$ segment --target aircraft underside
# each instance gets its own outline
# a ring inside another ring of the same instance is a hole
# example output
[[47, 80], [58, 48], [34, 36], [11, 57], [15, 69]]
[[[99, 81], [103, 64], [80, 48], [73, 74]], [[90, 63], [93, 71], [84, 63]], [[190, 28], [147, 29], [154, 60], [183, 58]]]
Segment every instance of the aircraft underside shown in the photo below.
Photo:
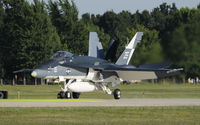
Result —
[[113, 94], [116, 100], [120, 98], [120, 91], [118, 88], [116, 91], [112, 92], [107, 86], [108, 84], [112, 84], [113, 88], [114, 87], [121, 82], [119, 78], [117, 77], [116, 73], [104, 72], [96, 71], [90, 68], [76, 68], [68, 67], [58, 66], [53, 68], [48, 68], [48, 71], [42, 70], [34, 70], [36, 71], [32, 73], [32, 76], [41, 77], [41, 78], [50, 79], [54, 80], [54, 81], [59, 83], [63, 82], [63, 86], [60, 86], [61, 90], [62, 91], [58, 93], [58, 98], [62, 98], [60, 99], [67, 98], [71, 98], [71, 93], [69, 92], [72, 92], [72, 97], [77, 98], [79, 98], [80, 93], [87, 92], [92, 92], [96, 90], [102, 90], [106, 93], [111, 95]]
[[72, 80], [66, 80], [66, 82], [64, 82], [63, 86], [60, 86], [60, 87], [62, 91], [58, 93], [58, 98], [65, 99], [63, 98], [70, 99], [71, 97], [71, 95], [70, 90], [72, 93], [72, 97], [76, 99], [79, 98], [80, 93], [88, 92], [92, 92], [96, 90], [102, 90], [106, 93], [110, 95], [112, 95], [113, 94], [115, 99], [119, 99], [121, 95], [121, 93], [119, 89], [116, 89], [116, 90], [112, 92], [107, 86], [107, 83], [104, 83], [100, 82], [96, 83], [89, 81], [83, 81], [79, 79], [73, 79], [75, 80], [70, 79]]
[[[115, 99], [120, 99], [121, 93], [119, 89], [115, 89], [113, 92], [108, 88], [108, 84], [112, 84], [113, 88], [114, 87], [121, 81], [113, 74], [109, 74], [105, 75], [105, 80], [103, 74], [100, 73], [100, 72], [89, 69], [88, 72], [87, 76], [84, 77], [82, 76], [82, 79], [73, 78], [69, 76], [68, 77], [64, 76], [65, 77], [59, 76], [59, 82], [63, 82], [64, 83], [62, 87], [60, 84], [61, 92], [58, 93], [58, 98], [64, 99], [64, 98], [68, 99], [71, 98], [71, 95], [70, 90], [72, 93], [72, 97], [75, 98], [75, 99], [79, 98], [80, 93], [88, 92], [92, 92], [96, 90], [102, 90], [107, 94], [111, 95], [113, 94]], [[81, 76], [79, 76], [79, 78], [81, 78]]]

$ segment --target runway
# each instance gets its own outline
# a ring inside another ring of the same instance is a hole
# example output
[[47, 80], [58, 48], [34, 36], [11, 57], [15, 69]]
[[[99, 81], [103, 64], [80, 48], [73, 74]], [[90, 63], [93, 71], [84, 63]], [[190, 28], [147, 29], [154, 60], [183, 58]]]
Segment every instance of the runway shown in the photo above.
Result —
[[66, 100], [61, 100], [53, 99], [47, 100], [43, 99], [26, 99], [18, 100], [16, 99], [0, 100], [0, 107], [89, 107], [94, 106], [92, 107], [107, 106], [200, 106], [200, 99], [157, 99], [147, 99], [141, 98], [143, 99], [122, 99], [118, 100], [110, 99], [90, 99]]

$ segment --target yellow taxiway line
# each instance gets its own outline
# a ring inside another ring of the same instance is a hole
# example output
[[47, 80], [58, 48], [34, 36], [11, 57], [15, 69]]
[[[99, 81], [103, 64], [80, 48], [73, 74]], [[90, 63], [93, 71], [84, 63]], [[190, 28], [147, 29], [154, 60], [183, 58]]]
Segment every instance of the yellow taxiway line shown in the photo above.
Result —
[[103, 102], [105, 101], [99, 100], [81, 100], [67, 99], [0, 99], [0, 101], [12, 101], [27, 102]]

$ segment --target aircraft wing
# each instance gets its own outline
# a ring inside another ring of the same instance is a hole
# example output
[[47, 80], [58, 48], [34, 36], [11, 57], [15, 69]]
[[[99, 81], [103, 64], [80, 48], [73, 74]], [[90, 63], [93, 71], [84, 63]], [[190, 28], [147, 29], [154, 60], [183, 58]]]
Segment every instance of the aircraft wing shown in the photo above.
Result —
[[35, 69], [20, 69], [22, 70], [18, 70], [13, 72], [14, 74], [18, 73], [27, 72], [25, 73], [30, 73]]
[[92, 69], [101, 71], [105, 73], [116, 72], [118, 76], [124, 80], [139, 80], [154, 79], [166, 77], [174, 75], [180, 74], [180, 71], [183, 70], [182, 68], [178, 69], [171, 69], [153, 68], [128, 68], [115, 65], [109, 64], [97, 64], [99, 63], [93, 64], [82, 64], [71, 62], [66, 63], [62, 64], [62, 66], [76, 67], [83, 68], [92, 68]]
[[115, 71], [118, 75], [118, 76], [124, 80], [128, 81], [131, 80], [142, 80], [153, 79], [162, 78], [166, 77], [180, 74], [180, 71], [183, 70], [182, 68], [178, 69], [159, 69], [143, 68], [133, 68], [131, 69], [127, 69], [111, 70], [104, 70], [104, 72], [109, 71]]

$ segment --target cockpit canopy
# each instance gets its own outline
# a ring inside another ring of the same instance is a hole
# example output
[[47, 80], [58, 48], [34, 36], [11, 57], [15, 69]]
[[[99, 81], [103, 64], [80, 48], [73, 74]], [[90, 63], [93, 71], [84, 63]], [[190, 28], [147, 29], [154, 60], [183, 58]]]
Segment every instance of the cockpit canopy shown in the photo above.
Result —
[[49, 59], [62, 58], [69, 58], [73, 56], [73, 54], [69, 52], [63, 51], [58, 51]]

